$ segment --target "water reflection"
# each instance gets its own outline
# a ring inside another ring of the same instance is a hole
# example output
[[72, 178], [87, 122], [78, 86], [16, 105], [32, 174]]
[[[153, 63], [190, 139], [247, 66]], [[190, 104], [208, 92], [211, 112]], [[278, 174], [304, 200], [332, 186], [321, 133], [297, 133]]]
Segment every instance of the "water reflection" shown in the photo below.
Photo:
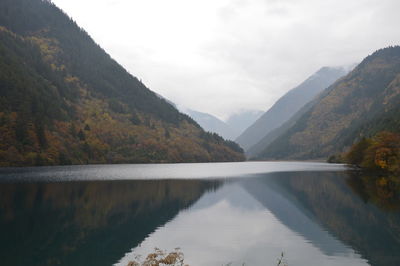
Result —
[[131, 248], [138, 245], [148, 234], [174, 217], [179, 211], [188, 207], [206, 191], [218, 187], [219, 182], [215, 181], [204, 182], [196, 180], [184, 181], [175, 181], [161, 180], [159, 181], [111, 181], [89, 182], [45, 183], [14, 183], [0, 184], [0, 249], [1, 265], [110, 265]]
[[366, 202], [374, 204], [383, 209], [387, 211], [396, 212], [400, 211], [400, 177], [392, 174], [382, 175], [384, 174], [376, 174], [360, 172], [355, 171], [349, 173], [349, 177], [347, 178], [347, 182], [352, 189], [356, 193]]
[[[287, 174], [277, 174], [264, 178], [258, 178], [241, 184], [251, 195], [267, 209], [272, 212], [279, 221], [292, 231], [301, 236], [308, 242], [321, 251], [325, 255], [330, 256], [341, 255], [351, 253], [350, 249], [327, 232], [316, 220], [314, 216], [309, 209], [304, 206], [296, 197], [303, 197], [294, 191], [290, 191], [286, 184], [293, 182], [292, 178], [298, 179], [302, 178], [301, 174], [285, 173]], [[299, 182], [307, 187], [310, 183], [310, 173], [307, 173], [304, 182]], [[300, 187], [296, 183], [296, 188]], [[312, 188], [313, 193], [316, 188]]]
[[[283, 250], [290, 266], [313, 265], [400, 265], [400, 193], [399, 178], [392, 176], [376, 176], [359, 172], [284, 172], [264, 174], [221, 180], [205, 179], [147, 180], [81, 181], [50, 183], [0, 183], [0, 247], [1, 265], [126, 265], [137, 254], [148, 254], [155, 246], [168, 251], [180, 246], [189, 265], [225, 265], [231, 261], [235, 265], [273, 265]], [[50, 176], [48, 168], [45, 175]], [[112, 172], [117, 172], [114, 166]]]
[[343, 171], [347, 169], [344, 165], [312, 162], [236, 162], [234, 163], [191, 163], [169, 164], [135, 164], [113, 165], [91, 165], [69, 166], [32, 167], [20, 168], [0, 168], [0, 181], [43, 182], [75, 181], [88, 180], [94, 181], [105, 180], [123, 180], [178, 179], [209, 179], [242, 177], [255, 174], [276, 172], [301, 171]]
[[[359, 194], [369, 194], [363, 188], [373, 191], [380, 191], [371, 185], [384, 183], [370, 181], [369, 186], [358, 186], [358, 193], [352, 192], [355, 188], [349, 185], [357, 179], [364, 177], [361, 173], [341, 172], [293, 172], [271, 174], [229, 183], [221, 187], [217, 191], [204, 194], [192, 207], [179, 213], [176, 218], [159, 228], [119, 261], [118, 265], [125, 265], [137, 254], [148, 254], [155, 246], [167, 249], [172, 249], [179, 246], [183, 249], [188, 263], [192, 265], [223, 265], [231, 262], [235, 265], [273, 265], [281, 251], [285, 251], [289, 265], [400, 265], [400, 214], [395, 211], [396, 201], [390, 200], [391, 211], [380, 204], [366, 202]], [[385, 187], [386, 194], [392, 199], [398, 199], [399, 193]]]
[[[380, 182], [383, 177], [375, 177], [370, 174], [361, 172], [347, 172], [325, 173], [321, 175], [317, 173], [293, 173], [286, 175], [276, 174], [273, 179], [276, 184], [283, 189], [290, 199], [301, 208], [305, 209], [310, 218], [322, 225], [330, 234], [355, 250], [372, 265], [400, 265], [400, 213], [396, 211], [399, 207], [399, 190], [389, 186], [390, 182]], [[373, 195], [382, 195], [377, 198]], [[355, 189], [357, 193], [353, 193]]]

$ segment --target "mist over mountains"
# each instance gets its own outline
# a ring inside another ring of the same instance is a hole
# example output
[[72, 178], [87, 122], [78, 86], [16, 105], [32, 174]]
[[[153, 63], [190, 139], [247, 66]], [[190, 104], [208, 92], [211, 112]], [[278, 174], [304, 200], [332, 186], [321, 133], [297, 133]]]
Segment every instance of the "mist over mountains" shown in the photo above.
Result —
[[341, 67], [323, 67], [314, 74], [312, 75], [299, 85], [288, 92], [283, 96], [267, 111], [253, 124], [242, 133], [236, 140], [247, 152], [252, 146], [258, 146], [258, 144], [268, 133], [282, 125], [302, 107], [322, 91], [338, 79], [347, 73], [347, 68]]
[[182, 111], [187, 114], [197, 122], [204, 130], [217, 133], [226, 139], [234, 140], [250, 125], [264, 112], [255, 110], [248, 110], [239, 112], [234, 114], [230, 116], [226, 122], [210, 114], [189, 109], [183, 109]]
[[365, 137], [370, 137], [382, 131], [400, 132], [400, 46], [394, 46], [381, 49], [366, 57], [356, 68], [324, 90], [313, 100], [304, 106], [289, 120], [274, 132], [276, 136], [260, 151], [252, 155], [259, 159], [325, 159], [331, 155], [345, 152], [352, 144]]

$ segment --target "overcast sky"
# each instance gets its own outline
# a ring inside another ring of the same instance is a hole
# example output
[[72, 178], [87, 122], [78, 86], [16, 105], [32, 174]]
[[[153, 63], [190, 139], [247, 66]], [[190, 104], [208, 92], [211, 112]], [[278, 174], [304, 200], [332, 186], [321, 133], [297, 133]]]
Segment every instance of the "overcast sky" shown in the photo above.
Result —
[[144, 82], [149, 88], [176, 103], [196, 110], [210, 113], [224, 119], [236, 112], [246, 109], [255, 109], [266, 110], [281, 96], [323, 66], [346, 65], [361, 61], [367, 55], [380, 48], [400, 43], [400, 1], [394, 0], [177, 0], [52, 0], [55, 4], [61, 8], [92, 36], [107, 52], [130, 72]]

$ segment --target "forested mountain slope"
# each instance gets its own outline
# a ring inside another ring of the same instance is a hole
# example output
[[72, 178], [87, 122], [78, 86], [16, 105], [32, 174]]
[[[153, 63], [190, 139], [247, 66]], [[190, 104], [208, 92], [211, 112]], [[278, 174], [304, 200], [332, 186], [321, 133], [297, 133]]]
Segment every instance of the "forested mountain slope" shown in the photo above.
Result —
[[339, 78], [343, 76], [347, 73], [347, 69], [340, 67], [323, 67], [298, 86], [288, 92], [283, 96], [266, 112], [255, 122], [239, 136], [236, 140], [246, 151], [249, 151], [252, 146], [259, 146], [259, 142], [269, 133], [283, 124], [289, 119], [303, 106], [310, 101]]
[[262, 152], [275, 140], [293, 126], [301, 116], [305, 113], [314, 105], [316, 100], [315, 99], [305, 105], [296, 113], [288, 120], [279, 127], [274, 129], [271, 131], [265, 136], [255, 145], [249, 148], [246, 152], [246, 157], [251, 160], [257, 158], [260, 154]]
[[260, 154], [258, 158], [291, 159], [309, 159], [326, 158], [330, 155], [340, 153], [347, 150], [349, 146], [363, 137], [370, 137], [383, 130], [399, 132], [400, 126], [400, 47], [396, 46], [379, 50], [365, 58], [352, 72], [328, 88], [314, 101], [312, 106], [301, 115], [293, 125], [273, 142]]
[[1, 0], [0, 5], [0, 164], [4, 166], [11, 165], [73, 164], [92, 163], [161, 162], [231, 161], [244, 159], [241, 149], [237, 144], [223, 139], [217, 135], [204, 132], [199, 125], [186, 115], [182, 114], [172, 105], [159, 97], [117, 63], [65, 14], [49, 1], [35, 0]]

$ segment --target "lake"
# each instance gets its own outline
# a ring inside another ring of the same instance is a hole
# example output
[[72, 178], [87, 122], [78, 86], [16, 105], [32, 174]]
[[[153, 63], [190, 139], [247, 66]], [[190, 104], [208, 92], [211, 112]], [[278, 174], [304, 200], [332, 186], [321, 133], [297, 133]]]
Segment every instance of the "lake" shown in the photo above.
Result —
[[330, 265], [400, 265], [400, 187], [398, 178], [390, 176], [377, 176], [359, 171], [350, 170], [341, 165], [305, 162], [245, 162], [237, 163], [110, 165], [68, 166], [0, 169], [0, 265], [126, 265], [138, 255], [145, 256], [157, 247], [168, 252], [179, 247], [189, 265], [275, 265], [282, 252], [289, 266]]

